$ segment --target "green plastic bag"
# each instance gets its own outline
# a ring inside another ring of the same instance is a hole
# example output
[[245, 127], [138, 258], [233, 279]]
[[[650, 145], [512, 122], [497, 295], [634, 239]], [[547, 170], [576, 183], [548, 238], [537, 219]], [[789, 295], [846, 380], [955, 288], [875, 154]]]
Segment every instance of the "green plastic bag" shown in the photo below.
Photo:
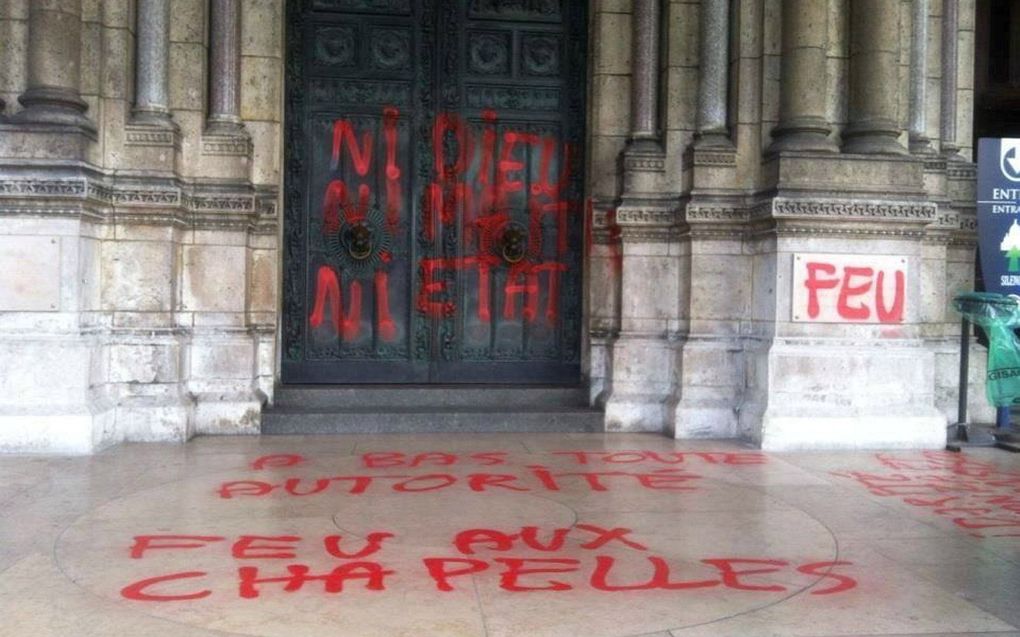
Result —
[[985, 329], [989, 339], [986, 384], [986, 394], [989, 401], [997, 408], [1020, 404], [1020, 341], [1013, 330], [1020, 327], [1020, 297], [989, 293], [974, 292], [959, 295], [953, 299], [955, 308], [971, 321]]

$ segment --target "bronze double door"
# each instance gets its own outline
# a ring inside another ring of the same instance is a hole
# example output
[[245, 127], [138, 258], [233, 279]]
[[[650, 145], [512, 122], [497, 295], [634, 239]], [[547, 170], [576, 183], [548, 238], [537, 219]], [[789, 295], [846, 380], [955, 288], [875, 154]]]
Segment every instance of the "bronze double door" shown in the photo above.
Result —
[[286, 126], [282, 372], [285, 383], [569, 383], [578, 381], [584, 212], [582, 179], [584, 134], [586, 2], [567, 0], [302, 0], [287, 3]]

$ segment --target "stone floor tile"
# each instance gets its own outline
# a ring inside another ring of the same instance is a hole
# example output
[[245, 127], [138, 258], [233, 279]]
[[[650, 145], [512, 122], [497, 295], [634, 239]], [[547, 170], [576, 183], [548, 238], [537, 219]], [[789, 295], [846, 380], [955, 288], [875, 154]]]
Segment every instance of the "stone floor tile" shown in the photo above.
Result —
[[[0, 465], [0, 636], [261, 636], [672, 637], [689, 636], [1016, 635], [1020, 626], [1020, 539], [1008, 533], [1020, 514], [1011, 510], [1020, 457], [984, 452], [960, 458], [918, 453], [768, 454], [729, 441], [680, 441], [645, 435], [504, 435], [199, 438], [186, 445], [120, 445], [93, 457], [2, 456]], [[1000, 522], [976, 532], [955, 520], [970, 514], [928, 506], [932, 494], [993, 502]], [[909, 483], [911, 494], [881, 492], [876, 485]]]

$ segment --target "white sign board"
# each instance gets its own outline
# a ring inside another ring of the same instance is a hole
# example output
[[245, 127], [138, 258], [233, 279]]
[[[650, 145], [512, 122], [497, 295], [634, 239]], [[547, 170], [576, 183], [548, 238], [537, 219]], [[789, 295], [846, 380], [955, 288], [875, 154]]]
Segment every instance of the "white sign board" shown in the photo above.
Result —
[[906, 256], [796, 253], [793, 260], [792, 318], [793, 322], [899, 324], [903, 322], [906, 311], [908, 271]]

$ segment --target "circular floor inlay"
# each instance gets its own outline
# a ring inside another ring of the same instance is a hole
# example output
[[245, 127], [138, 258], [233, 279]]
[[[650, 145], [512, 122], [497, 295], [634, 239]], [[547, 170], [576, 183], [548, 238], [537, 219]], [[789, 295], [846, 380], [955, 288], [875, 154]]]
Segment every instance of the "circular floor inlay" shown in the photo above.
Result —
[[765, 496], [739, 478], [742, 466], [692, 460], [679, 466], [621, 457], [620, 464], [580, 464], [575, 456], [541, 453], [510, 455], [499, 467], [477, 462], [409, 467], [365, 467], [361, 457], [314, 455], [296, 465], [255, 470], [249, 465], [216, 475], [202, 475], [138, 492], [98, 507], [72, 524], [61, 536], [54, 551], [60, 568], [76, 584], [129, 608], [178, 623], [234, 634], [289, 637], [435, 635], [621, 636], [648, 633], [709, 622], [782, 602], [792, 595], [837, 589], [847, 583], [837, 564], [835, 540], [822, 524], [802, 511]]

